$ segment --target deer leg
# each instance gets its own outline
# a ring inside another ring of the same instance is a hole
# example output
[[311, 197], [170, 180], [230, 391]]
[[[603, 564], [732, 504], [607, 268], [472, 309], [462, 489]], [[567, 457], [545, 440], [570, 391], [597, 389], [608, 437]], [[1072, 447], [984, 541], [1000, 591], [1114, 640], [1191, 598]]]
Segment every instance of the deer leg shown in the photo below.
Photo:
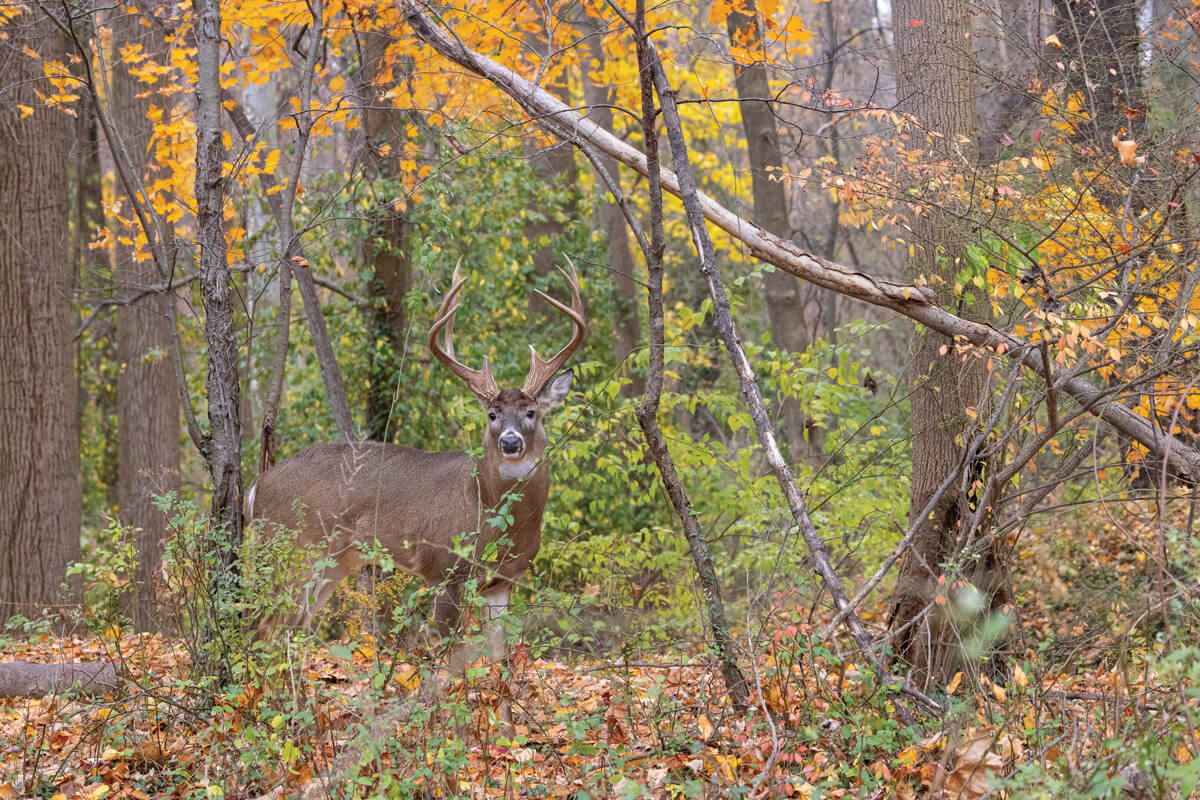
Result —
[[[511, 593], [511, 584], [501, 583], [490, 588], [484, 592], [483, 621], [492, 658], [497, 661], [506, 660], [507, 652], [505, 632], [502, 617], [509, 605]], [[497, 711], [498, 720], [501, 727], [501, 735], [511, 738], [514, 732], [511, 703], [507, 696], [502, 695]]]
[[348, 574], [357, 566], [358, 562], [354, 559], [345, 558], [320, 573], [314, 575], [312, 588], [305, 598], [303, 605], [299, 612], [301, 629], [307, 633], [311, 632], [313, 619], [320, 610], [328, 601], [337, 587]]
[[444, 639], [448, 638], [457, 627], [462, 609], [463, 582], [452, 575], [446, 579], [446, 584], [435, 599], [433, 604], [432, 621], [438, 635]]
[[511, 586], [507, 584], [501, 584], [490, 588], [483, 593], [484, 604], [483, 609], [483, 621], [492, 658], [499, 660], [506, 656], [505, 633], [501, 618], [508, 607], [511, 593]]

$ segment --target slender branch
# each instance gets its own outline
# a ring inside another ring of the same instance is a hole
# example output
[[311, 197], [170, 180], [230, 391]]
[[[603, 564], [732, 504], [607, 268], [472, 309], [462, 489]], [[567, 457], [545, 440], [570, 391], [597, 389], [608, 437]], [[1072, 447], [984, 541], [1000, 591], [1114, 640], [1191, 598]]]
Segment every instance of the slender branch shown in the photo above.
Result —
[[[274, 462], [274, 425], [283, 385], [290, 324], [292, 264], [298, 265], [294, 275], [303, 300], [310, 333], [335, 422], [344, 441], [356, 441], [358, 436], [346, 392], [343, 377], [331, 344], [325, 319], [315, 285], [321, 285], [344, 294], [343, 290], [313, 275], [304, 256], [293, 220], [294, 203], [312, 127], [311, 95], [319, 47], [314, 44], [323, 32], [323, 3], [312, 3], [313, 25], [311, 29], [314, 45], [307, 50], [304, 77], [300, 90], [301, 111], [295, 115], [298, 134], [297, 153], [284, 191], [270, 191], [278, 185], [273, 174], [262, 173], [259, 179], [280, 232], [281, 248], [279, 263], [280, 296], [272, 371], [263, 421], [263, 445], [260, 460], [260, 472]], [[227, 112], [244, 140], [255, 135], [255, 129], [239, 104], [229, 103]], [[347, 294], [361, 308], [365, 302]], [[233, 99], [227, 92], [223, 99]]]
[[700, 260], [700, 270], [707, 284], [714, 308], [713, 321], [720, 332], [754, 422], [759, 441], [815, 565], [847, 627], [866, 658], [884, 674], [883, 663], [873, 647], [873, 637], [850, 606], [840, 579], [833, 568], [826, 545], [817, 532], [790, 470], [778, 446], [772, 421], [755, 374], [741, 343], [732, 314], [732, 309], [715, 261], [715, 248], [706, 228], [675, 98], [675, 90], [670, 84], [653, 44], [647, 39], [644, 44], [647, 54], [646, 63], [651, 72], [660, 103], [687, 217], [692, 226], [693, 242]]
[[[638, 37], [638, 53], [642, 91], [642, 120], [649, 171], [649, 221], [652, 239], [649, 243], [627, 204], [620, 205], [643, 251], [648, 269], [648, 311], [651, 335], [650, 360], [644, 398], [636, 409], [636, 415], [669, 497], [682, 525], [696, 567], [723, 679], [735, 710], [744, 715], [749, 705], [748, 685], [737, 664], [734, 644], [725, 615], [722, 597], [712, 557], [657, 420], [663, 383], [665, 339], [663, 291], [663, 265], [664, 241], [663, 212], [654, 99], [644, 35]], [[644, 2], [638, 0], [638, 25], [644, 27]], [[611, 182], [610, 174], [597, 163], [601, 176]], [[616, 197], [621, 189], [610, 184]]]

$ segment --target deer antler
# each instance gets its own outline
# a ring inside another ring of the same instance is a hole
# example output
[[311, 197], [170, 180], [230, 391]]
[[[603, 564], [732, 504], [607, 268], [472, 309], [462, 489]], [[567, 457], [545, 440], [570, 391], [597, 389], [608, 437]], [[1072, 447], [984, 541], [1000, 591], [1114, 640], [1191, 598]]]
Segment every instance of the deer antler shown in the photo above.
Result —
[[[428, 345], [432, 354], [456, 375], [463, 380], [474, 394], [485, 404], [490, 403], [500, 392], [499, 386], [492, 375], [487, 357], [484, 356], [481, 369], [477, 370], [471, 369], [456, 359], [453, 341], [454, 319], [459, 306], [454, 300], [459, 291], [465, 283], [465, 279], [459, 277], [460, 258], [452, 276], [452, 286], [443, 299], [435, 316], [435, 321], [428, 334]], [[444, 343], [439, 345], [438, 338], [439, 332], [443, 334]]]
[[560, 267], [557, 267], [567, 280], [572, 294], [572, 301], [569, 307], [538, 289], [536, 293], [553, 306], [570, 318], [574, 326], [573, 338], [567, 345], [548, 361], [541, 359], [532, 345], [530, 346], [531, 354], [531, 366], [522, 390], [526, 395], [536, 398], [545, 386], [561, 368], [582, 342], [586, 331], [586, 323], [582, 301], [580, 296], [578, 279], [574, 265], [570, 258], [566, 257], [570, 270], [570, 275]]

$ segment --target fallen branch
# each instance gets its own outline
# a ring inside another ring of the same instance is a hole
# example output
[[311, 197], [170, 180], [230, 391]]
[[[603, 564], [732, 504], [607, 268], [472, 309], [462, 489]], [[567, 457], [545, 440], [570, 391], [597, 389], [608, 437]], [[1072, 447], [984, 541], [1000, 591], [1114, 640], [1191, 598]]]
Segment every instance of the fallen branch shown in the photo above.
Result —
[[[1017, 360], [1040, 375], [1043, 371], [1039, 352], [1019, 338], [982, 323], [965, 320], [935, 305], [929, 289], [890, 282], [813, 255], [743, 219], [701, 191], [697, 193], [703, 216], [745, 245], [754, 257], [823, 288], [894, 311], [947, 336], [958, 338]], [[418, 0], [399, 0], [400, 7], [415, 35], [442, 56], [493, 83], [512, 98], [533, 117], [550, 126], [565, 141], [584, 142], [647, 177], [646, 156], [512, 70], [468, 48], [461, 41], [433, 23]], [[1056, 381], [1055, 388], [1068, 394], [1120, 432], [1142, 444], [1157, 457], [1167, 461], [1182, 475], [1200, 482], [1200, 451], [1154, 428], [1150, 422], [1118, 402], [1104, 399], [1104, 392], [1085, 379], [1075, 376]], [[663, 169], [662, 186], [676, 196], [681, 196], [680, 180], [673, 172]]]

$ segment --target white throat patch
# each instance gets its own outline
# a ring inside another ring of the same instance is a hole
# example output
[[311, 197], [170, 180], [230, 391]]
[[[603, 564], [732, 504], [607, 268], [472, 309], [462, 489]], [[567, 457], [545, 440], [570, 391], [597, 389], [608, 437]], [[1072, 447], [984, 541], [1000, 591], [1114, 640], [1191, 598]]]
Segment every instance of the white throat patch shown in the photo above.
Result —
[[514, 462], [502, 459], [498, 466], [498, 470], [501, 477], [506, 480], [523, 480], [531, 473], [536, 465], [536, 461], [531, 458], [527, 458]]

